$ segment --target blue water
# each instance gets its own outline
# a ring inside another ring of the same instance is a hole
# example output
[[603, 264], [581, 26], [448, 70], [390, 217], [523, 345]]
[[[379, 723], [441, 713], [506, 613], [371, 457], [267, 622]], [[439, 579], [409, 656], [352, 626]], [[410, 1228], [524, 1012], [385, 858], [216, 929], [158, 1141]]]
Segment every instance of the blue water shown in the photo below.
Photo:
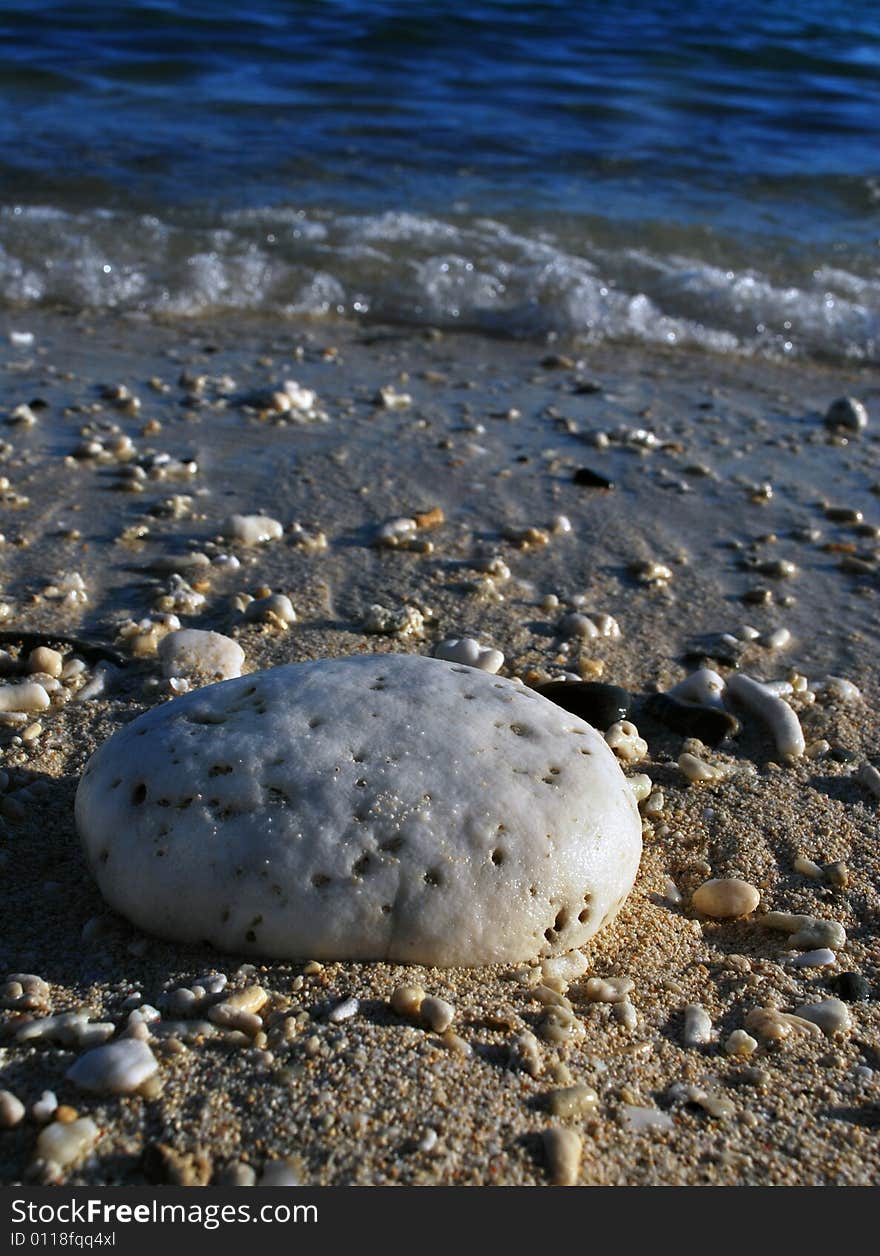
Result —
[[0, 298], [7, 303], [133, 308], [182, 315], [228, 310], [350, 315], [530, 334], [558, 330], [583, 335], [701, 344], [720, 351], [877, 358], [880, 335], [880, 9], [876, 4], [628, 0], [600, 3], [429, 0], [226, 3], [220, 0], [108, 3], [0, 2]]

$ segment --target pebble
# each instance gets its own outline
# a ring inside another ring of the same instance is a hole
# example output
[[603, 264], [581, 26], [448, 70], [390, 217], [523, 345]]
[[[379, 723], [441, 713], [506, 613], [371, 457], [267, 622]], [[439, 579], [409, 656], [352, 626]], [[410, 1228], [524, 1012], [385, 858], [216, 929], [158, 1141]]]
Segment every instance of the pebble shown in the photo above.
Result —
[[866, 1001], [871, 998], [871, 986], [864, 976], [854, 971], [844, 971], [832, 978], [830, 984], [843, 1001], [850, 1002]]
[[581, 1083], [576, 1084], [555, 1090], [548, 1095], [547, 1102], [548, 1108], [552, 1115], [559, 1118], [581, 1117], [591, 1115], [597, 1110], [599, 1102], [598, 1094], [592, 1086]]
[[62, 1169], [70, 1166], [80, 1159], [92, 1148], [99, 1136], [99, 1128], [90, 1118], [84, 1117], [68, 1123], [55, 1122], [43, 1128], [37, 1139], [36, 1151], [39, 1158], [57, 1165]]
[[723, 695], [726, 688], [726, 682], [720, 674], [712, 669], [703, 667], [690, 674], [668, 691], [666, 696], [678, 701], [691, 703], [703, 706], [712, 706], [723, 711]]
[[758, 1041], [743, 1029], [736, 1029], [726, 1039], [724, 1046], [725, 1052], [729, 1055], [745, 1057], [752, 1055], [758, 1047]]
[[419, 986], [413, 985], [399, 985], [393, 990], [390, 1001], [392, 1009], [398, 1016], [409, 1018], [417, 1017], [423, 1001], [426, 997], [425, 991]]
[[759, 682], [740, 672], [730, 677], [727, 687], [732, 696], [768, 726], [774, 739], [778, 752], [785, 757], [797, 758], [804, 754], [805, 740], [797, 714], [782, 698], [771, 692]]
[[[625, 777], [599, 733], [526, 687], [485, 672], [418, 655], [376, 654], [288, 665], [248, 675], [172, 700], [126, 724], [89, 760], [76, 794], [76, 821], [92, 873], [110, 906], [140, 928], [181, 942], [208, 941], [221, 950], [285, 958], [378, 959], [443, 966], [522, 962], [578, 948], [617, 913], [632, 885], [641, 853], [641, 818]], [[260, 876], [239, 874], [242, 848]], [[211, 845], [210, 871], [200, 874], [206, 841]], [[584, 818], [589, 818], [589, 859], [585, 861]], [[553, 833], [553, 859], [547, 859], [546, 833]]]
[[856, 775], [857, 780], [869, 790], [875, 797], [880, 798], [880, 771], [870, 763], [865, 762], [860, 767]]
[[264, 597], [255, 598], [248, 603], [244, 612], [246, 621], [259, 621], [264, 620], [284, 627], [297, 621], [297, 614], [288, 596], [283, 594], [271, 594]]
[[836, 921], [816, 918], [808, 915], [786, 913], [775, 911], [764, 914], [757, 919], [762, 926], [790, 934], [789, 943], [792, 949], [810, 949], [826, 947], [835, 951], [842, 949], [846, 944], [846, 932], [843, 926]]
[[859, 688], [851, 681], [845, 678], [834, 676], [828, 676], [818, 687], [819, 692], [825, 697], [846, 704], [860, 701], [862, 696]]
[[269, 1161], [265, 1164], [259, 1180], [259, 1187], [298, 1187], [303, 1185], [302, 1180], [289, 1160], [281, 1160]]
[[81, 1089], [97, 1093], [128, 1093], [135, 1090], [158, 1070], [158, 1062], [147, 1044], [136, 1039], [128, 1038], [103, 1045], [80, 1056], [66, 1073], [66, 1077]]
[[448, 1029], [454, 1019], [455, 1011], [452, 1005], [444, 1000], [434, 996], [427, 996], [422, 1001], [419, 1008], [419, 1016], [433, 1032], [442, 1034]]
[[30, 652], [27, 663], [29, 673], [43, 673], [54, 678], [60, 677], [63, 669], [64, 661], [62, 656], [58, 651], [46, 646], [38, 646]]
[[760, 901], [760, 892], [749, 883], [738, 878], [715, 878], [705, 882], [695, 890], [692, 896], [692, 906], [702, 914], [718, 919], [736, 918], [750, 914], [756, 909]]
[[192, 629], [182, 629], [168, 634], [158, 643], [158, 652], [163, 674], [166, 678], [179, 677], [204, 683], [226, 680], [240, 676], [245, 657], [244, 652], [237, 642], [217, 632]]
[[31, 1106], [30, 1113], [33, 1120], [40, 1124], [44, 1124], [51, 1119], [58, 1109], [58, 1101], [54, 1092], [48, 1090], [43, 1092], [40, 1098]]
[[214, 1180], [214, 1184], [221, 1187], [252, 1187], [256, 1184], [257, 1178], [255, 1170], [247, 1163], [239, 1161], [230, 1164], [218, 1173]]
[[735, 735], [740, 730], [740, 723], [731, 713], [712, 705], [681, 701], [667, 694], [658, 693], [649, 695], [645, 703], [645, 710], [672, 730], [685, 736], [694, 737], [711, 746], [717, 745], [727, 737]]
[[723, 782], [728, 778], [730, 771], [726, 766], [711, 764], [691, 752], [683, 752], [679, 757], [677, 763], [680, 771], [692, 784], [715, 783]]
[[632, 705], [631, 695], [619, 686], [598, 682], [564, 681], [551, 681], [536, 686], [536, 692], [577, 716], [601, 731], [609, 729], [612, 725], [627, 719]]
[[335, 1006], [328, 1015], [328, 1019], [331, 1023], [336, 1024], [341, 1023], [354, 1017], [358, 1012], [360, 1005], [359, 1000], [354, 997], [349, 997]]
[[572, 477], [572, 482], [576, 485], [582, 487], [595, 488], [608, 490], [613, 489], [615, 483], [606, 476], [587, 467], [581, 467], [576, 469]]
[[46, 710], [50, 705], [50, 698], [45, 688], [37, 682], [31, 681], [12, 684], [0, 684], [0, 711], [17, 712], [37, 712]]
[[605, 733], [605, 740], [617, 756], [627, 762], [635, 762], [644, 758], [648, 751], [648, 744], [639, 734], [637, 727], [631, 721], [623, 720], [612, 725]]
[[504, 656], [499, 650], [481, 645], [477, 640], [467, 637], [460, 638], [453, 637], [445, 639], [435, 647], [433, 653], [434, 657], [476, 668], [494, 674], [499, 672], [504, 663]]
[[565, 954], [544, 960], [541, 966], [542, 977], [546, 983], [555, 980], [567, 983], [575, 980], [587, 971], [588, 963], [587, 957], [580, 951], [574, 950]]
[[814, 1004], [805, 1004], [797, 1009], [795, 1015], [818, 1026], [827, 1037], [838, 1033], [845, 1032], [851, 1028], [852, 1022], [850, 1013], [846, 1004], [835, 996]]
[[793, 870], [800, 875], [806, 876], [815, 880], [821, 880], [823, 877], [823, 872], [821, 867], [813, 861], [804, 856], [799, 854], [795, 858], [793, 862]]
[[853, 397], [845, 396], [836, 399], [830, 404], [826, 412], [824, 420], [825, 426], [831, 430], [842, 430], [857, 433], [862, 431], [868, 426], [868, 413], [864, 403]]
[[594, 977], [587, 980], [584, 986], [584, 993], [591, 1002], [614, 1003], [622, 1002], [634, 987], [634, 983], [631, 977], [621, 977], [599, 978]]
[[575, 1131], [559, 1127], [552, 1127], [543, 1131], [542, 1138], [547, 1165], [553, 1184], [559, 1186], [573, 1186], [577, 1184], [579, 1173], [583, 1146], [581, 1137]]
[[703, 1045], [712, 1042], [714, 1035], [712, 1021], [701, 1004], [687, 1004], [684, 1010], [683, 1043], [686, 1047], [693, 1047]]
[[512, 1041], [509, 1050], [509, 1061], [512, 1067], [520, 1069], [532, 1077], [540, 1076], [543, 1068], [540, 1045], [536, 1035], [530, 1031], [526, 1029]]
[[670, 1131], [675, 1128], [673, 1118], [667, 1113], [654, 1107], [648, 1107], [636, 1104], [624, 1103], [619, 1107], [619, 1115], [626, 1126], [633, 1132], [638, 1132], [647, 1130]]
[[229, 517], [223, 525], [222, 533], [227, 539], [236, 540], [248, 547], [279, 539], [283, 536], [283, 526], [278, 520], [262, 515], [240, 515], [236, 514]]
[[25, 1106], [13, 1093], [7, 1090], [0, 1090], [0, 1128], [7, 1129], [13, 1128], [21, 1122], [25, 1114]]
[[539, 1023], [538, 1032], [545, 1041], [557, 1043], [565, 1043], [580, 1039], [585, 1036], [585, 1030], [583, 1025], [573, 1012], [563, 1007], [551, 1007], [546, 1012]]
[[828, 948], [819, 948], [804, 953], [791, 960], [791, 966], [797, 968], [818, 968], [830, 966], [836, 963], [836, 954]]

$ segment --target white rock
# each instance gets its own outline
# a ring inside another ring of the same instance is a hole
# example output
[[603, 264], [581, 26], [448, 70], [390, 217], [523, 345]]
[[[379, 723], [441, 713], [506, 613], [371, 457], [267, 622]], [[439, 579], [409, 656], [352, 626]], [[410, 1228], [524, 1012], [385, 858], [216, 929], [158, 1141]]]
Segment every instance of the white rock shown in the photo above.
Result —
[[621, 1118], [629, 1129], [634, 1132], [645, 1130], [671, 1131], [675, 1128], [673, 1118], [667, 1113], [657, 1108], [630, 1104], [622, 1104], [619, 1110]]
[[158, 1062], [147, 1044], [135, 1038], [125, 1038], [100, 1046], [80, 1056], [68, 1070], [65, 1076], [81, 1089], [97, 1093], [127, 1093], [135, 1090], [158, 1070]]
[[159, 643], [158, 652], [163, 674], [167, 678], [183, 677], [191, 680], [214, 681], [240, 677], [245, 653], [237, 642], [219, 633], [194, 629], [184, 629], [167, 634]]
[[720, 674], [710, 668], [700, 668], [669, 690], [669, 695], [680, 701], [703, 705], [713, 705], [723, 709], [723, 695], [726, 685]]
[[223, 525], [223, 535], [229, 539], [236, 540], [247, 546], [253, 546], [281, 538], [283, 534], [283, 526], [278, 520], [262, 515], [240, 515], [236, 514], [229, 517]]
[[577, 948], [617, 914], [633, 883], [641, 851], [641, 824], [631, 791], [611, 752], [592, 727], [522, 685], [476, 670], [418, 656], [379, 654], [284, 666], [200, 690], [153, 709], [117, 732], [87, 764], [76, 798], [76, 821], [94, 875], [109, 904], [140, 927], [169, 938], [281, 958], [383, 959], [441, 965], [516, 962]]
[[816, 1025], [828, 1036], [849, 1030], [852, 1023], [850, 1012], [846, 1004], [839, 999], [832, 997], [817, 1003], [804, 1005], [796, 1009], [795, 1015]]
[[284, 594], [272, 594], [265, 597], [255, 599], [248, 604], [244, 614], [247, 621], [269, 620], [285, 626], [296, 622], [297, 618], [296, 612], [289, 598]]
[[803, 755], [805, 748], [805, 740], [797, 714], [784, 700], [767, 689], [763, 684], [741, 673], [730, 676], [727, 686], [728, 692], [769, 727], [780, 755], [795, 758]]
[[705, 1009], [700, 1003], [686, 1005], [684, 1012], [683, 1043], [690, 1047], [707, 1044], [713, 1040], [714, 1034], [712, 1022]]
[[494, 674], [498, 673], [504, 662], [504, 655], [497, 649], [482, 646], [477, 640], [467, 637], [462, 638], [450, 637], [437, 644], [434, 650], [434, 657], [448, 661], [460, 663]]
[[83, 1117], [66, 1124], [55, 1122], [45, 1127], [41, 1132], [37, 1140], [36, 1148], [39, 1158], [65, 1168], [74, 1163], [87, 1153], [98, 1139], [100, 1130], [90, 1118]]
[[7, 1090], [0, 1090], [0, 1129], [9, 1129], [19, 1124], [25, 1115], [25, 1106], [13, 1093]]
[[0, 711], [19, 712], [29, 712], [42, 711], [48, 708], [50, 704], [50, 698], [45, 688], [34, 680], [16, 684], [0, 684]]

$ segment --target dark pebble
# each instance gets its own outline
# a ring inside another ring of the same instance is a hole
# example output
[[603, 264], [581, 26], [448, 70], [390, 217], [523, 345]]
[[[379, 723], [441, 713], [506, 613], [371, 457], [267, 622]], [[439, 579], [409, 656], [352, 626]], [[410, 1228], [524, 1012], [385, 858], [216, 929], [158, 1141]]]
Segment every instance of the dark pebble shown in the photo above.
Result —
[[613, 489], [614, 485], [612, 481], [603, 475], [588, 468], [584, 467], [578, 469], [574, 472], [573, 479], [573, 483], [579, 486], [586, 487], [604, 489]]
[[708, 745], [716, 745], [729, 736], [735, 735], [740, 729], [740, 722], [730, 713], [712, 706], [681, 702], [665, 694], [660, 693], [649, 695], [644, 706], [647, 712], [674, 731], [683, 735], [696, 737]]
[[554, 681], [535, 686], [537, 692], [601, 731], [605, 731], [615, 723], [628, 718], [632, 703], [631, 695], [625, 690], [615, 685], [597, 682], [578, 682]]
[[871, 988], [869, 983], [861, 974], [851, 971], [845, 971], [833, 977], [830, 982], [831, 987], [841, 999], [847, 1002], [856, 1002], [869, 1000], [871, 996]]
[[687, 646], [683, 656], [685, 661], [714, 661], [731, 666], [738, 667], [741, 660], [747, 648], [747, 644], [736, 640], [724, 640], [723, 634], [708, 634], [691, 640]]
[[852, 763], [858, 760], [860, 756], [855, 751], [839, 746], [831, 748], [831, 756], [835, 761], [843, 763]]

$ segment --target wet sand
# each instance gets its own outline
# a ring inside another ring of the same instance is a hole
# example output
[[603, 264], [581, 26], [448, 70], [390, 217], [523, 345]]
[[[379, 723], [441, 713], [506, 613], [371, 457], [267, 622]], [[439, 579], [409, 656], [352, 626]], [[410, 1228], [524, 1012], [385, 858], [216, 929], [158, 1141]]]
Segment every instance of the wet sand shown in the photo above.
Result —
[[[562, 1123], [583, 1135], [582, 1184], [865, 1184], [876, 1180], [880, 1027], [875, 999], [851, 1003], [852, 1028], [835, 1036], [795, 1034], [744, 1059], [726, 1054], [723, 1043], [756, 1006], [793, 1010], [832, 995], [834, 974], [855, 970], [878, 990], [877, 800], [855, 775], [877, 750], [878, 524], [880, 520], [880, 387], [867, 371], [722, 359], [676, 351], [602, 351], [327, 325], [176, 325], [41, 315], [10, 323], [34, 332], [34, 345], [0, 354], [5, 414], [30, 402], [37, 423], [3, 427], [2, 631], [71, 635], [126, 651], [119, 625], [154, 613], [170, 579], [155, 568], [170, 555], [234, 553], [242, 563], [199, 572], [206, 604], [180, 622], [236, 636], [249, 669], [354, 652], [429, 650], [447, 633], [469, 633], [505, 652], [504, 673], [534, 683], [570, 670], [630, 688], [649, 756], [626, 770], [647, 773], [666, 796], [663, 814], [645, 824], [641, 873], [620, 917], [588, 946], [588, 976], [631, 976], [635, 1027], [573, 985], [568, 993], [586, 1035], [571, 1046], [541, 1041], [541, 1072], [534, 1077], [510, 1059], [513, 1041], [542, 1018], [527, 971], [434, 970], [332, 962], [317, 971], [149, 940], [106, 910], [83, 862], [73, 824], [73, 794], [87, 756], [122, 723], [171, 694], [154, 657], [127, 661], [103, 697], [54, 703], [25, 740], [22, 723], [0, 727], [8, 790], [0, 810], [0, 855], [4, 892], [0, 971], [38, 973], [50, 986], [49, 1010], [94, 1009], [94, 1019], [124, 1024], [136, 992], [148, 1003], [210, 971], [241, 987], [254, 981], [307, 1016], [293, 1041], [269, 1050], [159, 1041], [161, 1093], [106, 1099], [85, 1096], [64, 1079], [72, 1051], [11, 1042], [23, 1012], [3, 1011], [0, 1084], [30, 1106], [47, 1088], [101, 1128], [92, 1152], [60, 1181], [134, 1185], [156, 1177], [154, 1145], [208, 1154], [202, 1177], [293, 1155], [303, 1184], [547, 1184], [541, 1131]], [[827, 753], [782, 764], [764, 727], [744, 715], [742, 734], [704, 757], [732, 769], [722, 784], [690, 785], [675, 764], [684, 740], [641, 712], [637, 701], [685, 676], [684, 654], [695, 636], [742, 630], [791, 629], [787, 649], [747, 644], [739, 666], [760, 678], [845, 676], [861, 689], [861, 701], [795, 696], [808, 745], [827, 740]], [[848, 943], [829, 969], [792, 968], [785, 935], [749, 921], [711, 922], [689, 908], [691, 892], [708, 877], [735, 875], [758, 887], [765, 908], [836, 919], [847, 929]], [[405, 979], [451, 1001], [464, 1055], [389, 1010], [390, 991]], [[303, 548], [291, 535], [256, 550], [217, 540], [227, 515], [260, 511], [327, 536], [327, 549]], [[437, 506], [445, 513], [427, 554], [371, 545], [384, 520]], [[29, 1117], [0, 1134], [0, 1177], [7, 1182], [48, 1180], [33, 1154], [39, 1126]], [[316, 390], [326, 421], [294, 423], [252, 401], [289, 378]], [[418, 607], [426, 620], [423, 639], [365, 634], [362, 619], [372, 604]], [[557, 623], [579, 594], [587, 611], [615, 616], [622, 635], [562, 645]], [[264, 588], [290, 596], [299, 618], [287, 631], [243, 620], [241, 596]], [[845, 393], [863, 398], [873, 419], [864, 435], [832, 439], [821, 424], [828, 402]], [[596, 1087], [596, 1114], [559, 1120], [548, 1112], [549, 1093], [571, 1080]], [[130, 436], [134, 458], [70, 457], [88, 434]], [[700, 1002], [713, 1022], [712, 1042], [683, 1045], [684, 1007]], [[847, 865], [845, 886], [794, 872], [797, 856]], [[640, 1105], [669, 1115], [661, 1126], [633, 1131], [628, 1113]], [[358, 1015], [336, 1026], [327, 1011], [351, 994], [361, 999]], [[572, 479], [585, 466], [613, 480], [613, 490], [582, 488]], [[88, 601], [45, 595], [79, 573]], [[375, 404], [386, 385], [412, 397], [404, 409]], [[101, 390], [123, 384], [141, 405], [118, 406]], [[862, 511], [862, 523], [829, 520], [828, 507]], [[645, 581], [640, 563], [666, 565], [669, 579]], [[486, 580], [485, 564], [499, 557], [511, 578]], [[546, 532], [547, 544], [510, 539], [529, 526]], [[797, 565], [788, 579], [771, 574], [776, 559]], [[169, 476], [150, 452], [177, 459]], [[133, 462], [145, 468], [131, 492]]]

